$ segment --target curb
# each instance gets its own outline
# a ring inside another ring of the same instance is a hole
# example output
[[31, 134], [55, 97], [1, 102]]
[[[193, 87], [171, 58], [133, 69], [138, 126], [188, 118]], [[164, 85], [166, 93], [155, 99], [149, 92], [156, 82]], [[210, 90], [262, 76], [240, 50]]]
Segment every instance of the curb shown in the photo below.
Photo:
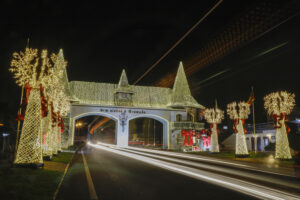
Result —
[[55, 192], [52, 199], [55, 200], [56, 200], [58, 192], [59, 192], [61, 186], [65, 176], [67, 172], [71, 162], [73, 160], [75, 153], [74, 153], [70, 161], [67, 165], [64, 171], [64, 173], [61, 179]]

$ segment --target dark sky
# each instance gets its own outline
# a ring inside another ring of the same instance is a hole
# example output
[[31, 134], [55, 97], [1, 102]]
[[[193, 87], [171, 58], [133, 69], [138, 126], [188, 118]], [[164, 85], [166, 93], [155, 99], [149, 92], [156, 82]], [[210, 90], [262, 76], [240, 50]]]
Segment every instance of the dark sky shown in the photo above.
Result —
[[[37, 48], [46, 48], [52, 52], [58, 52], [59, 48], [63, 48], [65, 56], [68, 62], [68, 72], [69, 80], [108, 82], [116, 83], [120, 76], [122, 68], [126, 69], [130, 84], [135, 81], [217, 2], [213, 0], [188, 2], [184, 1], [110, 1], [111, 3], [97, 3], [90, 1], [54, 1], [50, 0], [32, 1], [1, 0], [0, 7], [1, 42], [0, 49], [0, 103], [8, 106], [10, 113], [14, 114], [17, 108], [20, 92], [8, 70], [13, 51], [22, 51], [26, 45], [26, 39], [30, 37], [30, 47]], [[234, 100], [248, 100], [252, 85], [256, 94], [257, 116], [258, 121], [262, 122], [267, 120], [263, 105], [263, 96], [270, 92], [280, 90], [287, 90], [296, 94], [298, 105], [300, 100], [299, 68], [300, 64], [299, 54], [300, 40], [300, 16], [298, 16], [300, 1], [295, 0], [245, 0], [241, 1], [225, 1], [152, 71], [137, 84], [142, 85], [155, 85], [171, 87], [170, 83], [166, 83], [161, 80], [168, 80], [172, 83], [173, 72], [177, 69], [179, 61], [182, 60], [186, 69], [192, 92], [199, 103], [205, 106], [212, 106], [217, 98], [221, 108], [225, 109], [226, 104]], [[205, 58], [210, 58], [209, 62], [204, 62]]]

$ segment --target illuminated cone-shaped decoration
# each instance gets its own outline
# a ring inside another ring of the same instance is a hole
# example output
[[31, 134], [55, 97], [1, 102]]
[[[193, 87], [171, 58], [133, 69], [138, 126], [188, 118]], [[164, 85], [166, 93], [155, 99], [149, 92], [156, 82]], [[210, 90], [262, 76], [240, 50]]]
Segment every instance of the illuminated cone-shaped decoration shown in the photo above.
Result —
[[285, 119], [280, 119], [282, 120], [278, 120], [277, 124], [278, 128], [276, 128], [276, 147], [275, 158], [284, 159], [291, 159], [292, 157], [290, 152], [289, 143], [287, 135], [287, 133], [285, 125]]
[[50, 107], [50, 112], [47, 116], [42, 119], [43, 141], [43, 156], [51, 156], [53, 152], [52, 151], [52, 135], [51, 113], [51, 109]]
[[52, 136], [53, 140], [52, 138], [53, 142], [53, 147], [52, 145], [53, 149], [53, 154], [57, 155], [58, 154], [58, 150], [57, 135], [57, 130], [58, 128], [56, 123], [53, 128], [52, 126]]
[[212, 134], [211, 135], [211, 152], [219, 152], [219, 148], [218, 137], [217, 129], [217, 125], [218, 124], [214, 123], [212, 128], [211, 129]]
[[250, 104], [249, 104], [246, 102], [239, 102], [238, 106], [239, 108], [237, 112], [237, 104], [236, 102], [232, 102], [232, 103], [227, 105], [227, 112], [230, 118], [234, 120], [234, 127], [236, 134], [236, 145], [235, 154], [240, 156], [249, 154], [248, 152], [245, 135], [246, 131], [243, 126], [245, 118], [246, 119], [247, 119], [250, 113]]
[[60, 151], [61, 151], [61, 129], [58, 125], [57, 130], [57, 150]]
[[264, 98], [265, 103], [264, 104], [265, 109], [267, 110], [269, 115], [272, 115], [275, 123], [276, 133], [276, 141], [275, 158], [282, 159], [290, 159], [292, 158], [289, 146], [289, 143], [287, 135], [288, 134], [287, 130], [287, 126], [285, 123], [286, 119], [286, 115], [290, 114], [293, 109], [295, 105], [295, 95], [291, 93], [289, 93], [285, 91], [271, 93]]
[[246, 142], [246, 138], [245, 136], [243, 124], [241, 118], [240, 120], [239, 118], [238, 123], [236, 126], [237, 131], [236, 136], [236, 149], [235, 154], [238, 155], [247, 155], [248, 153], [247, 145]]
[[217, 103], [215, 108], [207, 109], [205, 109], [204, 114], [204, 116], [208, 123], [210, 123], [211, 131], [211, 139], [210, 143], [211, 147], [211, 152], [219, 152], [218, 134], [217, 124], [221, 122], [224, 117], [224, 112], [218, 108]]
[[39, 89], [33, 88], [30, 93], [28, 103], [26, 110], [23, 126], [20, 139], [18, 148], [16, 156], [14, 163], [17, 164], [39, 164], [43, 163], [42, 155], [41, 138], [41, 104], [40, 93]]

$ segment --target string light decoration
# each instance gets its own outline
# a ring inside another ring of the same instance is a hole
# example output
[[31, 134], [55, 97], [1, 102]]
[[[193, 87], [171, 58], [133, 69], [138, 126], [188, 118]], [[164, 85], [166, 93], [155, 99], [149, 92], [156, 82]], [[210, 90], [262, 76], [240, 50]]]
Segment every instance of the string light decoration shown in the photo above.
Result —
[[52, 54], [51, 58], [55, 63], [54, 67], [55, 68], [51, 69], [51, 74], [47, 90], [49, 95], [49, 102], [51, 102], [52, 108], [52, 132], [51, 130], [53, 146], [52, 150], [53, 154], [57, 154], [61, 149], [61, 135], [63, 127], [62, 117], [66, 116], [69, 110], [70, 110], [70, 106], [69, 97], [66, 95], [64, 83], [62, 79], [63, 79], [63, 70], [64, 70], [67, 63], [64, 59], [62, 50], [60, 50], [58, 54], [59, 55]]
[[51, 61], [48, 57], [48, 50], [42, 50], [39, 56], [37, 49], [26, 48], [25, 52], [13, 53], [13, 58], [11, 62], [11, 66], [9, 70], [12, 72], [17, 84], [22, 87], [30, 88], [29, 92], [30, 91], [28, 99], [28, 105], [27, 105], [20, 139], [16, 155], [14, 162], [16, 164], [43, 164], [42, 153], [42, 137], [41, 133], [42, 129], [42, 123], [41, 125], [42, 115], [41, 94], [40, 87], [47, 85], [49, 76], [48, 70], [52, 67]]
[[285, 124], [285, 121], [287, 121], [287, 115], [291, 113], [295, 105], [295, 95], [286, 91], [279, 91], [281, 92], [277, 92], [271, 93], [264, 97], [264, 106], [268, 113], [268, 114], [272, 116], [274, 120], [274, 125], [276, 129], [276, 139], [275, 158], [280, 159], [291, 159], [292, 157], [290, 152], [289, 143], [287, 135], [290, 131], [289, 127]]
[[[235, 102], [233, 102], [227, 105], [227, 114], [229, 115], [230, 119], [233, 119], [234, 121], [234, 127], [233, 127], [236, 133], [236, 147], [235, 154], [239, 156], [248, 155], [248, 151], [246, 143], [246, 136], [245, 138], [246, 131], [243, 126], [245, 121], [245, 119], [247, 119], [250, 113], [250, 104], [249, 104], [246, 102], [239, 102], [238, 104]], [[237, 107], [238, 105], [238, 109], [237, 111]]]
[[[40, 56], [37, 49], [26, 48], [25, 52], [13, 53], [13, 58], [11, 62], [11, 66], [9, 70], [12, 72], [17, 84], [20, 86], [29, 88], [30, 91], [22, 130], [18, 149], [14, 163], [17, 164], [43, 164], [42, 156], [49, 156], [56, 152], [60, 147], [60, 135], [62, 124], [58, 129], [60, 116], [66, 116], [70, 108], [70, 103], [65, 91], [64, 83], [62, 80], [63, 70], [66, 65], [66, 61], [64, 59], [62, 50], [59, 51], [58, 55], [54, 54], [53, 53], [49, 59], [47, 50], [41, 50]], [[45, 114], [47, 110], [51, 110], [49, 114]]]
[[224, 111], [220, 110], [217, 106], [217, 103], [215, 108], [205, 109], [204, 113], [204, 117], [209, 124], [210, 124], [211, 134], [211, 143], [210, 141], [211, 147], [211, 152], [219, 152], [218, 135], [218, 133], [217, 124], [221, 123], [221, 122], [224, 118]]

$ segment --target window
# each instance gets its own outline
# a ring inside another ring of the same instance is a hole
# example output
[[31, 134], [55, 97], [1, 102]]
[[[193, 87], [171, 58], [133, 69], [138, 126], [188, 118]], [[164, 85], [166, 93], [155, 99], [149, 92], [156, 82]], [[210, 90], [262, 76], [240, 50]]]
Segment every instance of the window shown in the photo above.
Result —
[[187, 116], [187, 121], [194, 121], [193, 117], [189, 112]]
[[176, 121], [182, 121], [182, 115], [181, 114], [177, 114], [176, 117]]

